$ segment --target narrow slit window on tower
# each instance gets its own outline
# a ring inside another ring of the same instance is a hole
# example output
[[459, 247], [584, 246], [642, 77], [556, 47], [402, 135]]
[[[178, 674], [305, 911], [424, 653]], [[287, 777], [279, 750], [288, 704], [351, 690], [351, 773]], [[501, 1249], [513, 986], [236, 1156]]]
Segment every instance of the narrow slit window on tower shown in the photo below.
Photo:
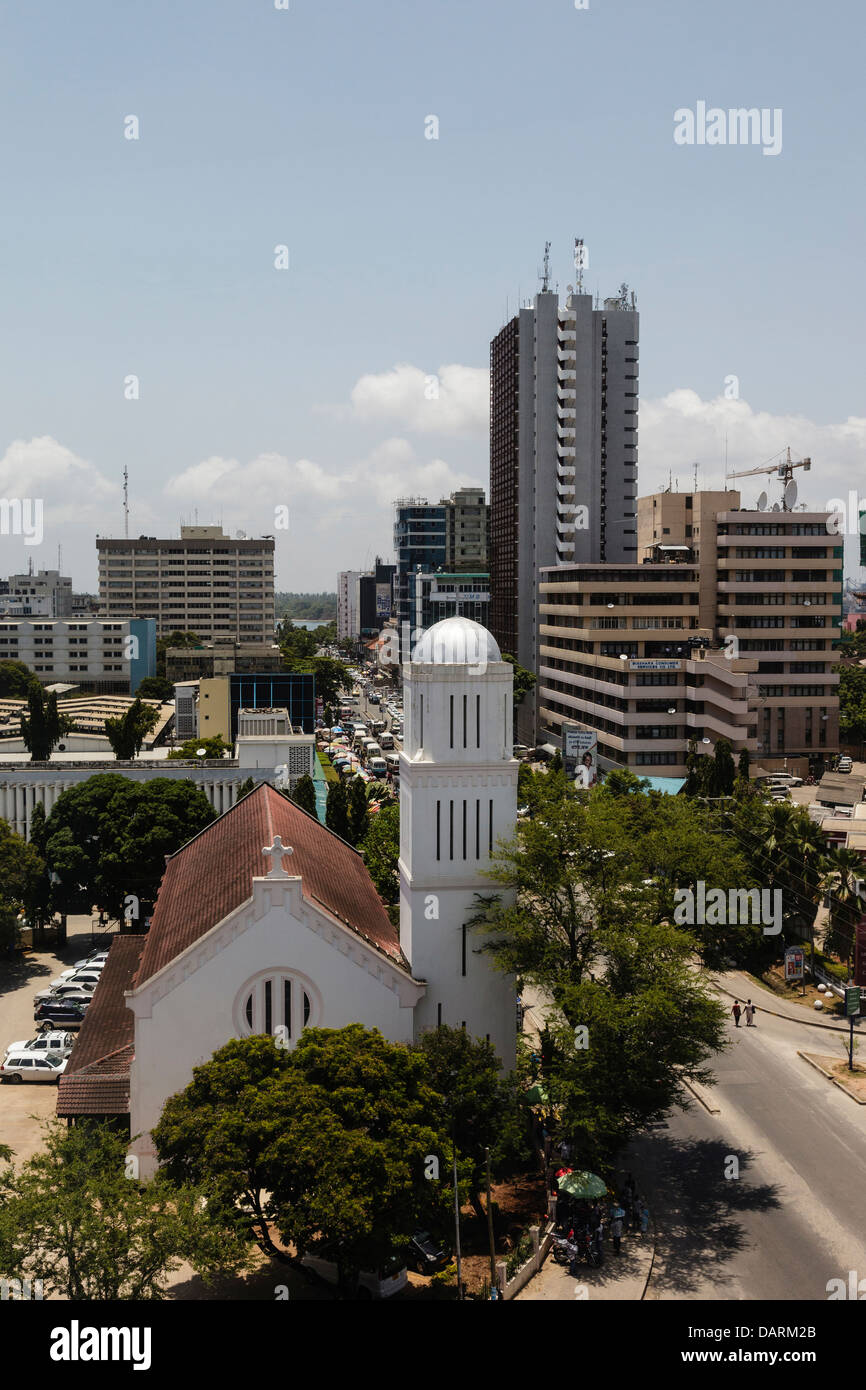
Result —
[[449, 698], [450, 708], [450, 747], [454, 748], [454, 697], [452, 694]]
[[480, 799], [476, 799], [475, 806], [475, 855], [476, 859], [480, 859]]
[[272, 1032], [272, 980], [267, 980], [264, 985], [265, 1007], [265, 1031], [269, 1036]]
[[463, 698], [463, 747], [466, 748], [467, 746], [468, 702], [468, 695], [464, 693]]
[[476, 747], [480, 749], [480, 694], [476, 694]]
[[461, 969], [461, 974], [466, 977], [466, 954], [467, 928], [465, 924], [462, 925], [462, 947], [461, 952], [462, 956]]
[[440, 861], [441, 853], [441, 802], [437, 799], [436, 806], [436, 859]]
[[489, 843], [488, 852], [492, 857], [493, 849], [493, 802], [490, 798], [489, 805], [489, 815], [488, 838]]
[[440, 1002], [437, 1007], [437, 1026], [441, 1028], [442, 1024], [442, 1005]]
[[463, 855], [464, 861], [467, 857], [467, 803], [465, 798], [462, 802], [462, 833]]
[[292, 988], [290, 980], [284, 980], [284, 1024], [288, 1038], [292, 1038], [292, 1009], [291, 992]]
[[419, 722], [420, 726], [419, 733], [419, 746], [423, 748], [424, 742], [424, 698], [422, 693], [419, 698], [420, 702], [420, 718]]
[[452, 861], [454, 857], [454, 803], [453, 799], [449, 801], [449, 857]]

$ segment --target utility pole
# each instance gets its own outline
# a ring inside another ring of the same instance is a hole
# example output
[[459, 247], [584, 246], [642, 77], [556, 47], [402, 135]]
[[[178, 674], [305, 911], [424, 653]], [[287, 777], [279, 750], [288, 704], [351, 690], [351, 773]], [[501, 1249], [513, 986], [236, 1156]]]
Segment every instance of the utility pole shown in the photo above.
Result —
[[486, 1200], [488, 1233], [490, 1256], [491, 1291], [496, 1288], [496, 1256], [491, 1193], [490, 1166], [490, 1154], [489, 1147], [485, 1146], [486, 1183]]
[[455, 1235], [455, 1246], [457, 1270], [458, 1301], [463, 1301], [462, 1267], [460, 1237], [460, 1208], [458, 1184], [457, 1155], [454, 1123], [452, 1119], [453, 1186], [454, 1191]]

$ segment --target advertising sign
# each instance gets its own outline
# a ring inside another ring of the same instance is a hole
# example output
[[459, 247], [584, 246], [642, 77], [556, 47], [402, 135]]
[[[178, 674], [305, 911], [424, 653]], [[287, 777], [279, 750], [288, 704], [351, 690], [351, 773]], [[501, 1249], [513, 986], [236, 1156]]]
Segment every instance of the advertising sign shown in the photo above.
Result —
[[587, 787], [593, 786], [597, 780], [597, 735], [595, 731], [572, 725], [564, 725], [562, 729], [562, 747], [563, 763], [566, 776], [576, 781], [580, 786]]
[[376, 608], [377, 618], [389, 618], [391, 611], [391, 588], [390, 584], [376, 584]]
[[680, 671], [681, 661], [674, 659], [630, 659], [628, 665], [630, 670], [639, 671]]
[[804, 949], [795, 945], [785, 949], [785, 981], [799, 981], [803, 979], [804, 973]]

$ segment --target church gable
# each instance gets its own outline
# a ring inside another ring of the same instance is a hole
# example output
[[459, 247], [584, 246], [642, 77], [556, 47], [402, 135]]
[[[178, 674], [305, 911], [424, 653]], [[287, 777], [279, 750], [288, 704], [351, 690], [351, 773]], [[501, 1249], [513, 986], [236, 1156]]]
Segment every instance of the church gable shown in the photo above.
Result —
[[264, 783], [168, 859], [135, 985], [144, 984], [239, 908], [252, 896], [253, 879], [269, 873], [272, 861], [262, 853], [278, 838], [291, 849], [291, 858], [283, 861], [284, 867], [301, 879], [303, 896], [400, 967], [407, 968], [396, 934], [360, 856], [354, 849], [268, 785]]

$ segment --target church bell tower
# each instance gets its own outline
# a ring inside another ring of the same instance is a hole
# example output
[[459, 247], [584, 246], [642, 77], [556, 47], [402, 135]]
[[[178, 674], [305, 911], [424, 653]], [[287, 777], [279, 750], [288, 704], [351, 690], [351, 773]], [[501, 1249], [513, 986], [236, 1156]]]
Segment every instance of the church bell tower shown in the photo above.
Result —
[[415, 1034], [441, 1024], [466, 1028], [473, 1037], [489, 1038], [505, 1070], [515, 1061], [516, 1003], [514, 979], [495, 968], [488, 953], [481, 950], [485, 937], [466, 925], [477, 910], [476, 895], [502, 892], [485, 874], [498, 841], [515, 837], [518, 765], [513, 755], [513, 674], [489, 631], [471, 620], [455, 616], [433, 625], [421, 638], [404, 668], [405, 738], [400, 760], [400, 942], [416, 979], [427, 981], [426, 993], [415, 1009]]

